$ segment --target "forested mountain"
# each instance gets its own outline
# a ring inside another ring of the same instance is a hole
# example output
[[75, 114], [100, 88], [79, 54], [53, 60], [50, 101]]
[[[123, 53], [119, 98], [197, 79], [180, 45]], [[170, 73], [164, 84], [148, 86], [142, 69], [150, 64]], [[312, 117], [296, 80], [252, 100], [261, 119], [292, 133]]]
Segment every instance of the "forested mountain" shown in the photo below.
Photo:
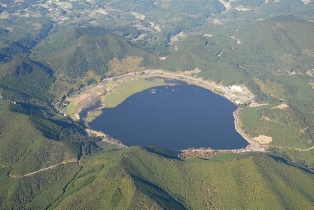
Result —
[[57, 166], [50, 170], [39, 172], [31, 176], [17, 177], [13, 179], [6, 176], [10, 171], [6, 168], [1, 168], [1, 176], [4, 184], [2, 190], [3, 194], [5, 189], [11, 192], [7, 198], [2, 200], [2, 208], [38, 209], [84, 209], [88, 208], [95, 209], [145, 209], [149, 208], [156, 209], [223, 209], [227, 208], [240, 209], [246, 208], [253, 209], [266, 209], [270, 208], [283, 209], [312, 209], [313, 199], [313, 175], [311, 171], [303, 170], [282, 159], [262, 154], [230, 155], [226, 154], [220, 155], [210, 160], [191, 159], [187, 161], [180, 160], [170, 153], [156, 148], [149, 148], [133, 147], [122, 151], [108, 152], [84, 158], [79, 165], [72, 163]]
[[50, 87], [54, 82], [53, 71], [39, 63], [30, 60], [26, 58], [19, 57], [15, 57], [9, 62], [4, 64], [1, 69], [1, 73], [0, 86], [7, 91], [12, 93], [16, 92], [16, 93], [21, 95], [25, 95], [25, 97], [30, 97], [37, 98], [43, 100], [51, 100], [51, 95], [47, 93]]
[[0, 163], [1, 167], [10, 168], [10, 173], [16, 176], [29, 173], [51, 165], [57, 164], [61, 162], [70, 160], [73, 162], [79, 161], [80, 157], [86, 153], [91, 153], [92, 144], [98, 138], [87, 138], [84, 132], [80, 126], [73, 123], [73, 122], [59, 114], [45, 104], [20, 102], [4, 100], [2, 98], [1, 105], [1, 116], [0, 120], [1, 130], [1, 144]]
[[134, 47], [121, 37], [111, 34], [109, 34], [101, 28], [74, 28], [70, 30], [50, 36], [49, 38], [32, 50], [32, 57], [41, 62], [45, 63], [55, 70], [55, 74], [64, 74], [72, 78], [81, 77], [89, 71], [92, 71], [99, 75], [103, 75], [108, 69], [108, 62], [114, 58], [116, 58], [120, 60], [125, 57], [132, 56], [136, 56], [145, 57], [146, 61], [150, 57], [145, 55], [148, 53], [139, 48]]
[[[310, 0], [267, 1], [225, 0], [145, 0], [141, 1], [129, 0], [105, 1], [94, 0], [60, 1], [2, 0], [0, 9], [0, 209], [211, 209], [312, 209], [314, 202], [314, 161], [313, 157], [314, 117], [314, 2]], [[148, 69], [158, 69], [190, 75], [200, 83], [210, 81], [221, 87], [236, 85], [245, 86], [254, 96], [252, 103], [238, 105], [241, 128], [249, 138], [264, 135], [272, 138], [265, 153], [254, 152], [213, 154], [209, 159], [193, 158], [182, 159], [174, 152], [152, 147], [111, 148], [111, 143], [104, 143], [107, 147], [99, 146], [100, 137], [87, 135], [87, 125], [66, 115], [64, 110], [70, 107], [68, 97], [81, 93], [91, 87], [104, 83], [103, 79], [119, 80], [120, 74], [142, 72]]]

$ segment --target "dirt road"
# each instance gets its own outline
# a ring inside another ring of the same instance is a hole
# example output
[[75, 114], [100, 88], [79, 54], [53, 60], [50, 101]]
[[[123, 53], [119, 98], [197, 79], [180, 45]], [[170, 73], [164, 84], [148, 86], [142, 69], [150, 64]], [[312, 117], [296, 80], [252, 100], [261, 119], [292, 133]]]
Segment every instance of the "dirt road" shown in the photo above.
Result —
[[62, 164], [71, 163], [77, 162], [77, 160], [76, 159], [72, 159], [70, 160], [64, 161], [60, 163], [44, 168], [41, 169], [27, 174], [25, 174], [21, 176], [17, 176], [9, 174], [9, 177], [14, 178], [21, 178], [29, 176], [31, 176], [40, 172], [55, 168], [56, 167]]

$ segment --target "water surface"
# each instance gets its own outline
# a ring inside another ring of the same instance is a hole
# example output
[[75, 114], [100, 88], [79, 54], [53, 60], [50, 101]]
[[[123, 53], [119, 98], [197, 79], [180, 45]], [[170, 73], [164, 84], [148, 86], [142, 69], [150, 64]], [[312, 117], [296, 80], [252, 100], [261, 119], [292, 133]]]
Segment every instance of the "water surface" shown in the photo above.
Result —
[[156, 146], [171, 150], [180, 150], [180, 149], [208, 147], [215, 149], [235, 149], [245, 147], [249, 144], [236, 132], [234, 124], [233, 112], [237, 108], [234, 104], [222, 97], [213, 93], [206, 89], [198, 86], [185, 84], [174, 86], [161, 86], [149, 89], [133, 95], [115, 108], [107, 108], [103, 109], [103, 114], [89, 124], [92, 129], [101, 131], [121, 141], [127, 146], [141, 145], [142, 146]]

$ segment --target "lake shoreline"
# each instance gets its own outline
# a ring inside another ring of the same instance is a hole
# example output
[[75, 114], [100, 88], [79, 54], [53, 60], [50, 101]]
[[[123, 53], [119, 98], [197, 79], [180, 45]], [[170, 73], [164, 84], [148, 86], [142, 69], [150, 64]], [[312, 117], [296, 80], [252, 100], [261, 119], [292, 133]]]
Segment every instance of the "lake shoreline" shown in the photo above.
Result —
[[[230, 87], [225, 87], [216, 83], [212, 81], [204, 80], [200, 78], [192, 76], [194, 71], [180, 72], [168, 72], [161, 70], [144, 70], [139, 77], [137, 73], [122, 75], [118, 76], [118, 78], [130, 77], [131, 78], [137, 75], [137, 79], [141, 78], [146, 79], [158, 78], [166, 80], [180, 81], [202, 87], [207, 89], [214, 93], [219, 95], [227, 99], [236, 105], [239, 104], [236, 102], [240, 101], [243, 103], [250, 103], [254, 99], [254, 95], [252, 94], [244, 87], [244, 94], [233, 91]], [[239, 107], [233, 112], [234, 119], [235, 129], [242, 137], [242, 138], [248, 142], [248, 146], [258, 146], [264, 149], [265, 145], [260, 145], [249, 137], [245, 133], [242, 129], [240, 118], [240, 114], [241, 110]], [[106, 78], [100, 85], [99, 83], [96, 87], [104, 86], [109, 82], [115, 81], [115, 77], [110, 78]], [[76, 110], [75, 116], [79, 116], [79, 112], [83, 111], [85, 108], [81, 107]], [[104, 101], [102, 107], [107, 107]], [[116, 88], [120, 86], [118, 85], [112, 85]], [[128, 81], [120, 81], [120, 84]], [[99, 97], [101, 96], [96, 93]], [[134, 80], [133, 78], [129, 80]]]
[[266, 145], [262, 145], [251, 139], [244, 131], [242, 127], [241, 120], [240, 121], [241, 112], [244, 110], [241, 108], [237, 108], [233, 113], [234, 119], [235, 129], [249, 144], [249, 145], [258, 147], [263, 148], [265, 149]]

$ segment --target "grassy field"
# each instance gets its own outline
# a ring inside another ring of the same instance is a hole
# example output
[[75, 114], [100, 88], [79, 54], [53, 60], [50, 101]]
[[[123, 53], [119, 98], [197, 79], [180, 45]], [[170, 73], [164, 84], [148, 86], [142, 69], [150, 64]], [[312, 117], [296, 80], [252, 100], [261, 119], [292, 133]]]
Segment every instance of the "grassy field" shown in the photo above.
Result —
[[89, 112], [88, 113], [85, 119], [84, 118], [84, 122], [89, 123], [93, 121], [94, 119], [102, 114], [102, 110], [98, 110]]
[[[118, 87], [113, 88], [113, 90], [105, 95], [104, 97], [103, 95], [102, 101], [106, 108], [112, 108], [117, 106], [130, 96], [134, 94], [153, 87], [157, 86], [161, 86], [166, 84], [163, 79], [145, 80], [147, 79], [138, 79], [136, 80], [120, 83]], [[95, 110], [89, 112], [84, 120], [84, 122], [89, 123], [93, 121], [94, 119], [102, 114], [102, 110]], [[73, 116], [73, 112], [75, 109], [75, 104], [70, 104], [67, 108], [67, 113], [69, 116]]]
[[140, 80], [137, 80], [126, 83], [121, 84], [118, 88], [112, 89], [114, 90], [110, 93], [105, 95], [103, 99], [104, 103], [105, 103], [107, 108], [111, 108], [115, 107], [121, 103], [127, 98], [136, 93], [152, 87], [165, 85], [165, 83], [163, 79], [157, 79], [151, 80], [153, 81], [142, 79], [138, 79]]
[[76, 106], [77, 105], [72, 103], [68, 105], [65, 110], [65, 114], [66, 114], [72, 118], [73, 120], [74, 118], [73, 113], [74, 113]]
[[107, 149], [112, 149], [117, 147], [117, 145], [109, 143], [110, 142], [100, 141], [95, 143], [98, 145], [96, 146], [100, 146], [99, 147], [106, 150]]

